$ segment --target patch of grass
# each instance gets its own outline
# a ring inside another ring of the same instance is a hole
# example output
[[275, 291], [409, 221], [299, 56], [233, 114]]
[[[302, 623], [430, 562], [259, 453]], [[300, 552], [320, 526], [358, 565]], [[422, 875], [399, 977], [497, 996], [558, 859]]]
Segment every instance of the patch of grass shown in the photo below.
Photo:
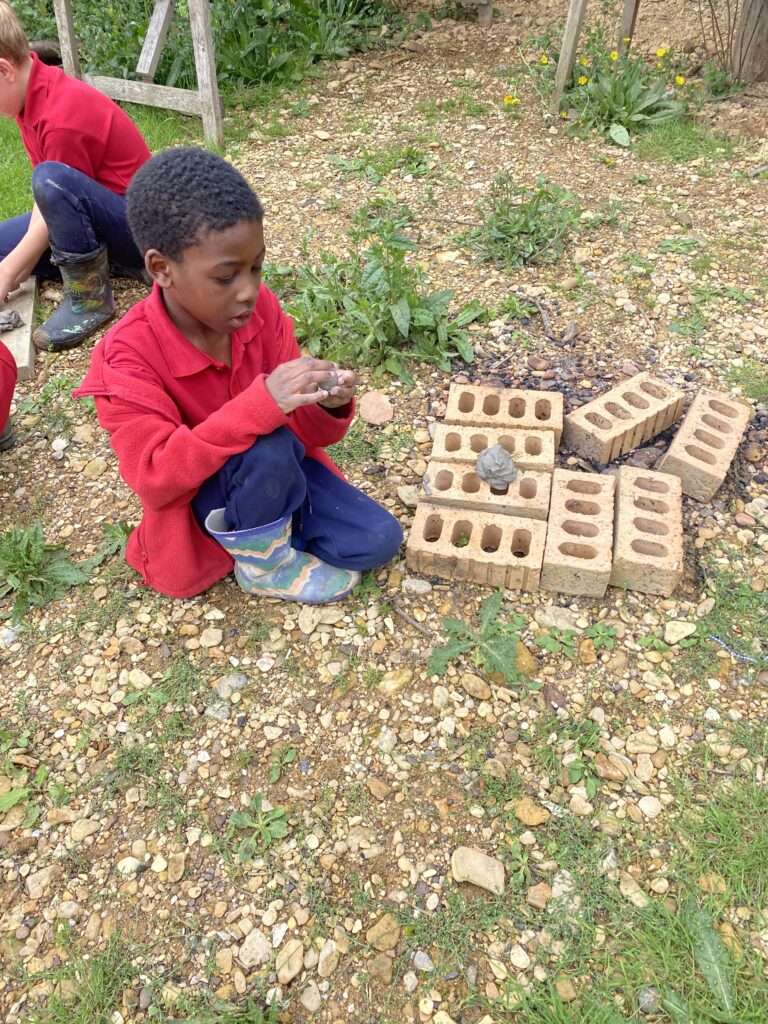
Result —
[[401, 146], [392, 144], [377, 150], [369, 150], [364, 146], [360, 147], [359, 155], [350, 159], [333, 156], [328, 159], [346, 175], [352, 175], [377, 184], [390, 174], [396, 170], [403, 175], [423, 176], [427, 171], [428, 154], [414, 145]]
[[476, 252], [481, 262], [492, 262], [505, 269], [513, 269], [528, 263], [550, 263], [560, 258], [570, 234], [577, 229], [581, 210], [573, 194], [539, 177], [534, 187], [517, 185], [509, 172], [503, 172], [494, 178], [487, 198], [478, 203], [477, 211], [482, 220], [481, 225], [465, 234], [461, 240]]
[[34, 393], [25, 398], [19, 405], [19, 415], [27, 417], [34, 417], [34, 428], [49, 438], [61, 435], [67, 437], [72, 433], [72, 417], [83, 408], [71, 398], [71, 392], [79, 383], [80, 375], [73, 371], [52, 376]]
[[30, 981], [34, 983], [43, 978], [49, 978], [55, 982], [54, 990], [43, 1009], [33, 1011], [27, 1019], [27, 1024], [112, 1024], [115, 1012], [121, 1008], [122, 993], [135, 977], [136, 971], [131, 962], [131, 952], [119, 937], [112, 935], [104, 948], [87, 956], [75, 949], [70, 960], [62, 966], [41, 975], [32, 975]]
[[358, 417], [353, 422], [343, 439], [327, 449], [329, 456], [345, 471], [357, 469], [375, 462], [380, 458], [383, 439], [380, 433], [376, 433]]
[[717, 160], [724, 160], [732, 158], [737, 148], [734, 142], [690, 121], [682, 120], [659, 125], [645, 132], [638, 137], [635, 147], [637, 155], [640, 159], [664, 164], [682, 164], [696, 159]]
[[5, 220], [31, 211], [33, 203], [31, 192], [31, 169], [28, 157], [21, 141], [18, 127], [14, 121], [0, 117], [0, 149], [3, 154], [3, 186], [0, 192], [0, 220]]
[[248, 995], [243, 1003], [235, 1005], [211, 994], [193, 995], [183, 994], [170, 1008], [153, 1007], [157, 1012], [152, 1015], [151, 1020], [160, 1024], [277, 1024], [279, 1017], [279, 1009], [277, 1005], [266, 1007]]
[[764, 403], [768, 398], [768, 366], [751, 359], [743, 358], [740, 365], [730, 364], [726, 373], [726, 378], [730, 384], [740, 387], [744, 395]]
[[407, 908], [401, 908], [394, 912], [403, 927], [405, 942], [410, 949], [428, 950], [438, 972], [454, 969], [462, 970], [472, 959], [474, 954], [487, 951], [487, 936], [510, 911], [505, 897], [472, 898], [457, 890], [448, 890], [442, 906], [432, 913], [420, 913], [415, 918]]
[[443, 117], [449, 116], [457, 111], [459, 106], [458, 102], [455, 99], [449, 98], [441, 101], [436, 100], [420, 101], [418, 107], [419, 111], [428, 123], [433, 123]]

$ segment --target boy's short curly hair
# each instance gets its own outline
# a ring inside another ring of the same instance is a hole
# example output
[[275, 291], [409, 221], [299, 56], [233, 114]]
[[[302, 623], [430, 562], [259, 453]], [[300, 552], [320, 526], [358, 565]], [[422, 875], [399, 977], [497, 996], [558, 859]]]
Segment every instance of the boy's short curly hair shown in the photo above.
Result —
[[184, 250], [199, 243], [209, 231], [223, 231], [241, 221], [260, 221], [263, 217], [262, 205], [244, 177], [227, 161], [203, 149], [194, 147], [180, 147], [164, 151], [151, 158], [135, 175], [126, 193], [128, 223], [139, 250], [144, 254], [150, 249], [156, 249], [166, 257], [179, 262]]
[[13, 10], [5, 0], [0, 0], [0, 59], [6, 59], [17, 66], [29, 55], [29, 46], [22, 26]]

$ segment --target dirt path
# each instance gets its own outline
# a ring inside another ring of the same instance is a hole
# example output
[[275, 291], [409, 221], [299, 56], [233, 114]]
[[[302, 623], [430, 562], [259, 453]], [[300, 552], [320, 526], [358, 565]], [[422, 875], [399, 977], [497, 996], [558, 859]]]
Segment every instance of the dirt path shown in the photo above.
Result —
[[[498, 314], [472, 331], [479, 358], [451, 378], [559, 390], [571, 409], [635, 370], [649, 367], [693, 395], [704, 385], [762, 395], [727, 482], [708, 507], [686, 499], [686, 577], [671, 600], [610, 589], [602, 602], [508, 592], [502, 619], [522, 615], [518, 658], [527, 678], [511, 689], [467, 659], [432, 677], [425, 666], [448, 615], [474, 623], [487, 589], [410, 576], [403, 562], [389, 566], [346, 603], [321, 610], [247, 601], [230, 578], [195, 600], [173, 601], [137, 588], [133, 573], [112, 557], [90, 582], [0, 632], [0, 795], [24, 784], [28, 795], [0, 819], [3, 1019], [22, 1022], [54, 994], [83, 991], [72, 966], [93, 957], [115, 983], [103, 1017], [64, 1015], [63, 1020], [259, 1022], [227, 1006], [272, 998], [285, 1021], [575, 1022], [631, 1019], [641, 1006], [669, 1022], [664, 991], [679, 988], [708, 1022], [729, 994], [711, 992], [685, 937], [665, 961], [650, 937], [684, 927], [742, 965], [733, 998], [743, 1021], [758, 1021], [768, 943], [764, 906], [766, 801], [761, 792], [768, 752], [765, 645], [768, 520], [757, 499], [766, 498], [767, 181], [748, 174], [766, 160], [766, 101], [758, 94], [721, 103], [703, 118], [746, 138], [733, 150], [674, 164], [652, 162], [545, 118], [517, 46], [563, 4], [505, 6], [487, 34], [470, 23], [441, 22], [402, 48], [349, 59], [291, 101], [268, 123], [251, 113], [252, 137], [234, 156], [266, 205], [268, 258], [276, 264], [298, 262], [306, 234], [310, 254], [345, 251], [352, 215], [380, 189], [410, 208], [418, 258], [437, 288], [455, 288], [456, 305], [475, 297]], [[99, 549], [106, 525], [140, 512], [90, 411], [67, 397], [88, 366], [88, 351], [42, 359], [37, 382], [19, 387], [18, 445], [0, 461], [0, 491], [8, 519], [22, 525], [40, 518], [47, 536], [80, 558]], [[576, 194], [584, 213], [561, 261], [508, 274], [477, 262], [458, 236], [477, 221], [475, 205], [501, 170], [529, 185], [539, 174]], [[392, 396], [396, 418], [385, 429], [357, 424], [337, 457], [352, 481], [391, 507], [407, 530], [413, 516], [397, 490], [420, 482], [431, 450], [430, 425], [441, 418], [451, 377], [423, 366], [412, 389], [362, 373]], [[685, 45], [696, 33], [676, 6], [648, 3], [638, 43]], [[472, 864], [490, 889], [499, 862], [507, 871], [503, 897], [453, 879], [450, 855], [464, 845], [495, 859]], [[257, 823], [268, 828], [257, 794], [285, 813], [286, 837], [248, 845]], [[515, 319], [501, 309], [513, 289], [537, 299], [550, 318]], [[404, 164], [375, 183], [365, 168], [405, 150]], [[634, 457], [652, 466], [669, 441], [666, 436]], [[695, 645], [680, 647], [680, 623], [697, 627]], [[700, 900], [718, 929], [686, 910]], [[126, 308], [139, 294], [123, 285], [118, 298]], [[511, 93], [521, 100], [511, 118], [502, 98]], [[518, 983], [534, 994], [519, 1008]], [[589, 1017], [594, 999], [607, 1015]]]

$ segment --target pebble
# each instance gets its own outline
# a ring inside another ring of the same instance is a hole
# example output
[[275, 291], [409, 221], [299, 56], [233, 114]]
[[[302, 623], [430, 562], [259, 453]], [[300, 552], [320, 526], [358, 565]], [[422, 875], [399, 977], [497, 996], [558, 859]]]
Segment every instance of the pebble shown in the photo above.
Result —
[[377, 686], [378, 691], [386, 695], [393, 695], [400, 692], [412, 682], [414, 674], [412, 670], [407, 668], [401, 668], [387, 671], [379, 682]]
[[545, 808], [535, 802], [532, 798], [526, 796], [513, 801], [514, 812], [517, 819], [527, 826], [534, 827], [546, 823], [550, 817], [550, 812]]
[[384, 952], [377, 954], [371, 961], [368, 969], [371, 980], [385, 987], [389, 987], [392, 983], [393, 977], [393, 959]]
[[697, 628], [695, 624], [682, 620], [672, 620], [666, 623], [664, 633], [664, 641], [670, 645], [675, 645], [686, 639], [695, 633]]
[[259, 966], [268, 962], [271, 955], [271, 945], [269, 939], [258, 929], [253, 929], [246, 937], [238, 952], [238, 958], [241, 964], [247, 969]]
[[414, 485], [403, 485], [397, 487], [397, 495], [402, 504], [409, 508], [416, 508], [419, 501], [419, 489]]
[[470, 882], [488, 891], [501, 895], [505, 888], [505, 870], [502, 862], [475, 848], [459, 847], [453, 853], [451, 857], [451, 871], [456, 882]]
[[169, 856], [168, 861], [168, 879], [169, 883], [174, 884], [180, 881], [183, 876], [185, 868], [185, 861], [186, 855], [183, 853], [174, 853]]
[[517, 944], [511, 948], [509, 955], [510, 961], [515, 968], [522, 971], [526, 970], [530, 966], [531, 960], [529, 955], [521, 945]]
[[580, 633], [582, 629], [578, 626], [579, 613], [570, 609], [554, 606], [539, 608], [534, 612], [534, 621], [544, 629], [573, 630]]
[[392, 914], [386, 912], [366, 933], [366, 942], [375, 949], [382, 952], [390, 949], [394, 949], [400, 939], [400, 926]]
[[417, 596], [424, 596], [432, 591], [432, 585], [429, 581], [413, 577], [407, 577], [402, 581], [401, 588], [403, 592]]
[[415, 969], [427, 973], [434, 971], [434, 963], [428, 954], [421, 950], [417, 950], [414, 955], [412, 963]]
[[79, 819], [73, 823], [70, 833], [73, 842], [80, 842], [99, 831], [101, 827], [98, 821], [91, 819]]
[[659, 800], [653, 796], [644, 796], [637, 802], [640, 809], [645, 816], [650, 819], [655, 819], [663, 811], [663, 806]]
[[486, 682], [476, 675], [471, 673], [464, 673], [459, 679], [459, 684], [469, 695], [478, 700], [484, 701], [489, 700], [492, 696], [492, 692], [491, 688]]
[[223, 633], [221, 629], [214, 627], [207, 627], [200, 635], [199, 640], [200, 646], [207, 648], [217, 647], [221, 644], [223, 637]]
[[141, 865], [141, 861], [131, 855], [120, 860], [117, 865], [117, 869], [118, 873], [128, 876], [135, 874]]
[[[278, 955], [276, 965], [278, 985], [287, 985], [301, 970], [303, 966], [304, 949], [300, 939], [295, 938], [288, 941]], [[242, 963], [242, 955], [240, 958]]]
[[336, 942], [332, 939], [328, 939], [320, 951], [317, 968], [320, 978], [329, 978], [335, 971], [339, 962], [339, 952]]
[[300, 1001], [301, 1004], [307, 1012], [314, 1014], [321, 1008], [322, 1002], [322, 997], [316, 982], [311, 980], [301, 994]]
[[410, 994], [416, 991], [419, 983], [417, 975], [412, 971], [408, 971], [403, 976], [403, 985], [406, 991]]
[[88, 462], [82, 470], [83, 475], [90, 480], [97, 480], [106, 472], [108, 464], [104, 458], [100, 457], [96, 457]]

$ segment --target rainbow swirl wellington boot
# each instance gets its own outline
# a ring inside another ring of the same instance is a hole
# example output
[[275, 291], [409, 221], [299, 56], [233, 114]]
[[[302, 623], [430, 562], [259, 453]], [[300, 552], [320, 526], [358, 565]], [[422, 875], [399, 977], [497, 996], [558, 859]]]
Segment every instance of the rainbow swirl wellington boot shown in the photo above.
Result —
[[291, 545], [291, 515], [270, 524], [245, 530], [231, 531], [226, 527], [225, 508], [210, 511], [205, 521], [205, 528], [235, 560], [235, 577], [240, 587], [247, 593], [310, 604], [320, 604], [334, 602], [348, 595], [361, 579], [361, 573], [331, 566], [315, 556], [294, 549]]
[[112, 318], [115, 310], [109, 274], [107, 248], [103, 246], [87, 254], [68, 253], [51, 246], [51, 261], [59, 267], [64, 285], [64, 298], [56, 311], [33, 332], [33, 341], [37, 349], [51, 351], [65, 350], [78, 346]]

